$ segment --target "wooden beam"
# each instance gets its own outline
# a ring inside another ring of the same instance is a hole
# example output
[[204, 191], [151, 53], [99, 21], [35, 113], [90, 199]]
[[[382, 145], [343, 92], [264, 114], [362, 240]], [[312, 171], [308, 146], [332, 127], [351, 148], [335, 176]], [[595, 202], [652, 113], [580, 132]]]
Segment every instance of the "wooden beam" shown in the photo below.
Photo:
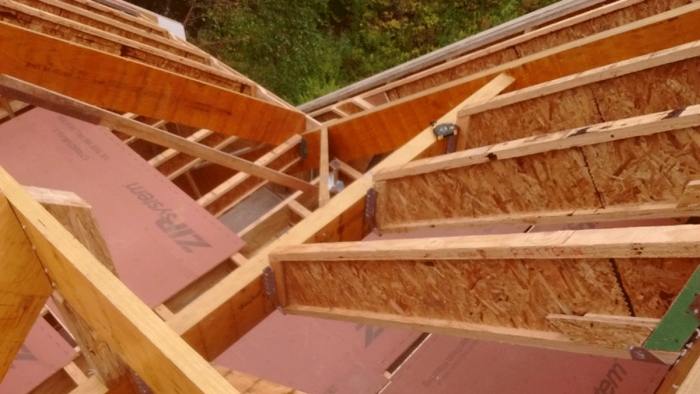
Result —
[[328, 131], [327, 127], [322, 127], [321, 132], [320, 162], [319, 169], [320, 176], [319, 189], [319, 207], [323, 206], [330, 200], [329, 177], [329, 162], [328, 139]]
[[[686, 6], [597, 34], [511, 62], [375, 108], [328, 124], [330, 147], [331, 154], [341, 160], [346, 161], [394, 150], [409, 140], [428, 124], [472, 93], [497, 74], [506, 73], [516, 79], [513, 90], [521, 89], [566, 76], [571, 76], [584, 71], [660, 51], [700, 39], [700, 32], [691, 27], [700, 16], [700, 4], [691, 4]], [[316, 158], [320, 138], [318, 130], [303, 134], [309, 142], [309, 158]], [[302, 168], [316, 168], [315, 160], [307, 159]]]
[[86, 10], [93, 14], [99, 15], [118, 22], [124, 24], [139, 28], [147, 32], [155, 35], [159, 35], [163, 37], [168, 37], [168, 30], [158, 25], [148, 22], [136, 17], [102, 5], [90, 0], [58, 0], [60, 1], [78, 8]]
[[[98, 231], [99, 227], [96, 219], [92, 213], [90, 205], [73, 193], [32, 187], [26, 189], [29, 195], [36, 200], [63, 226], [103, 265], [114, 275], [118, 276], [109, 251], [105, 242]], [[69, 330], [82, 350], [90, 366], [101, 380], [108, 387], [113, 387], [123, 379], [130, 377], [130, 371], [116, 353], [90, 326], [59, 294], [54, 293], [54, 300]]]
[[690, 348], [685, 356], [681, 358], [679, 362], [672, 367], [665, 377], [655, 394], [691, 394], [695, 393], [700, 384], [700, 350], [700, 346], [694, 346]]
[[[279, 299], [287, 312], [318, 315], [322, 312], [328, 317], [343, 315], [343, 319], [371, 314], [379, 321], [393, 322], [397, 320], [406, 328], [429, 332], [434, 318], [439, 333], [447, 328], [471, 337], [485, 331], [494, 334], [487, 327], [545, 332], [560, 338], [548, 337], [555, 342], [573, 342], [628, 352], [627, 345], [641, 346], [654, 327], [611, 319], [551, 319], [552, 315], [583, 315], [587, 313], [629, 317], [630, 312], [623, 295], [641, 285], [634, 278], [647, 270], [647, 265], [663, 261], [683, 261], [700, 257], [700, 228], [692, 225], [678, 226], [506, 234], [481, 236], [291, 245], [278, 248], [268, 256], [276, 274]], [[616, 274], [614, 263], [630, 258], [632, 270], [622, 269]], [[514, 341], [502, 332], [503, 340]], [[600, 335], [590, 335], [594, 328]]]
[[4, 378], [20, 348], [34, 323], [39, 316], [45, 303], [53, 290], [41, 263], [32, 250], [32, 245], [6, 198], [0, 189], [0, 290], [0, 357], [0, 381]]
[[[174, 156], [168, 164], [164, 163], [157, 167], [159, 171], [165, 175], [169, 180], [173, 180], [200, 165], [205, 163], [203, 159], [198, 157], [195, 157], [181, 153], [182, 154]], [[219, 142], [214, 142], [219, 140], [220, 135], [212, 134], [209, 136], [199, 141], [199, 144], [211, 147], [216, 150], [222, 151], [240, 139], [237, 137], [231, 136], [227, 137]], [[215, 141], [209, 141], [210, 138]]]
[[[153, 167], [157, 167], [176, 156], [179, 152], [174, 149], [168, 149], [163, 152], [148, 161]], [[214, 132], [203, 128], [194, 133], [190, 136], [186, 138], [189, 141], [194, 142], [198, 142], [210, 135]]]
[[293, 245], [278, 248], [270, 255], [270, 261], [307, 262], [358, 261], [362, 260], [383, 261], [411, 260], [416, 261], [449, 260], [555, 259], [570, 258], [588, 259], [609, 258], [660, 258], [664, 257], [683, 258], [700, 258], [700, 227], [693, 225], [620, 228], [611, 229], [578, 230], [538, 233], [524, 233], [436, 238], [432, 238]]
[[[280, 238], [260, 250], [246, 263], [180, 311], [167, 324], [177, 332], [194, 348], [208, 359], [213, 360], [249, 330], [274, 311], [274, 305], [265, 297], [261, 271], [269, 264], [267, 255], [278, 246], [311, 242], [359, 240], [365, 235], [363, 221], [364, 198], [372, 185], [372, 174], [377, 170], [406, 162], [418, 156], [436, 141], [431, 127], [427, 127], [422, 133], [342, 191], [325, 206], [318, 209]], [[485, 86], [476, 94], [438, 120], [442, 122], [454, 121], [457, 111], [464, 105], [475, 100], [483, 100], [495, 96], [512, 83], [512, 77], [499, 76]], [[216, 327], [216, 334], [211, 333], [210, 327]]]
[[[374, 179], [385, 179], [374, 186], [379, 192], [377, 203], [377, 226], [383, 232], [403, 232], [435, 228], [463, 228], [521, 224], [542, 224], [684, 217], [698, 215], [698, 206], [678, 206], [690, 176], [699, 169], [693, 145], [677, 145], [672, 141], [696, 138], [700, 124], [700, 106], [694, 105], [684, 108], [548, 134], [542, 134], [411, 163], [377, 175]], [[656, 146], [645, 154], [641, 153], [632, 165], [628, 153], [618, 155], [612, 152], [628, 152], [629, 147], [643, 147], [649, 144]], [[464, 197], [457, 204], [446, 198], [456, 187]], [[674, 164], [660, 167], [646, 164], [664, 161], [663, 157], [673, 157]], [[470, 133], [473, 139], [493, 137], [486, 130]], [[653, 174], [641, 189], [635, 189], [644, 174]], [[579, 112], [597, 115], [598, 109], [594, 107]], [[624, 176], [613, 175], [618, 167], [624, 172]], [[647, 100], [639, 99], [636, 104], [643, 107]], [[680, 97], [681, 104], [685, 104], [685, 97]]]
[[0, 169], [0, 189], [10, 203], [19, 220], [26, 228], [27, 236], [36, 248], [36, 253], [59, 292], [73, 307], [146, 382], [153, 390], [171, 393], [238, 393], [175, 334], [141, 301], [131, 292], [24, 190], [4, 169]]
[[647, 115], [597, 124], [590, 126], [530, 137], [472, 149], [466, 151], [414, 161], [399, 166], [378, 171], [373, 178], [376, 182], [469, 166], [496, 160], [502, 160], [532, 155], [545, 152], [602, 143], [643, 136], [669, 131], [700, 126], [700, 105], [694, 105], [689, 107]]
[[363, 173], [360, 172], [346, 163], [336, 159], [333, 160], [335, 160], [339, 163], [340, 163], [339, 171], [344, 174], [348, 176], [354, 180], [356, 180], [362, 177]]
[[235, 170], [243, 172], [298, 190], [312, 192], [316, 189], [309, 184], [296, 178], [221, 152], [205, 146], [197, 144], [180, 137], [88, 104], [14, 78], [3, 75], [0, 78], [1, 93], [13, 95], [24, 101], [95, 124], [101, 125], [157, 144], [183, 152]]
[[0, 65], [0, 73], [9, 75], [91, 104], [117, 111], [138, 113], [144, 116], [199, 128], [204, 128], [257, 141], [277, 144], [305, 129], [305, 119], [303, 114], [255, 99], [251, 97], [116, 56], [0, 22], [0, 52], [15, 54]]

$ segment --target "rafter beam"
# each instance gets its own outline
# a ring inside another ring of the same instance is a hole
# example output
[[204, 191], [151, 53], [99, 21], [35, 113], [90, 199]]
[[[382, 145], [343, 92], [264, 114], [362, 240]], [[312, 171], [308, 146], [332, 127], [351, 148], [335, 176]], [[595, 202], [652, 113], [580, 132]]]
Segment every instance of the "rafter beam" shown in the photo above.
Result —
[[3, 74], [0, 78], [0, 91], [5, 95], [12, 95], [21, 100], [27, 102], [95, 124], [101, 125], [111, 129], [198, 157], [223, 166], [255, 176], [298, 190], [306, 192], [314, 192], [315, 188], [306, 182], [288, 175], [221, 152], [206, 146], [198, 144], [183, 138], [88, 104]]
[[[575, 315], [596, 314], [630, 317], [624, 295], [641, 290], [660, 293], [669, 288], [657, 283], [658, 289], [649, 289], [637, 278], [660, 260], [684, 264], [686, 260], [700, 258], [700, 228], [692, 225], [676, 226], [509, 234], [478, 236], [295, 245], [277, 248], [269, 257], [277, 279], [277, 293], [286, 312], [361, 322], [363, 317], [373, 317], [374, 321], [422, 331], [449, 332], [469, 337], [499, 339], [513, 343], [523, 343], [507, 336], [521, 330], [534, 330], [533, 336], [550, 342], [547, 347], [566, 349], [611, 355], [606, 351], [596, 352], [598, 347], [617, 351], [619, 357], [629, 353], [628, 345], [641, 346], [656, 325], [630, 325], [628, 321], [603, 320], [581, 322], [590, 330], [600, 330], [599, 335], [593, 336], [570, 329], [579, 322], [574, 319], [552, 319], [553, 314]], [[632, 300], [630, 308], [653, 300]], [[636, 308], [638, 314], [647, 313]], [[580, 344], [583, 349], [573, 349]]]
[[[302, 132], [305, 128], [305, 118], [303, 114], [238, 93], [120, 57], [44, 35], [33, 31], [0, 22], [0, 53], [14, 54], [0, 64], [0, 73], [9, 75], [91, 104], [117, 111], [138, 113], [144, 116], [199, 128], [204, 128], [257, 141], [278, 144], [294, 134]], [[241, 85], [242, 90], [250, 89]]]
[[319, 171], [320, 176], [319, 189], [319, 207], [323, 206], [330, 200], [329, 177], [329, 154], [328, 131], [327, 127], [322, 127], [321, 132], [320, 162]]

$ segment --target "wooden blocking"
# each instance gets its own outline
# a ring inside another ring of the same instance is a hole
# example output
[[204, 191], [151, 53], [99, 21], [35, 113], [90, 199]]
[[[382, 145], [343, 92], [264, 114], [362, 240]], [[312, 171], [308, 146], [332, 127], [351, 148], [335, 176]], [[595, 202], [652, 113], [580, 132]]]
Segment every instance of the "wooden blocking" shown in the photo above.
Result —
[[691, 180], [686, 186], [682, 195], [678, 202], [678, 208], [692, 207], [696, 207], [700, 206], [700, 181], [696, 180]]
[[591, 312], [598, 313], [628, 315], [622, 294], [609, 262], [604, 259], [578, 260], [563, 259], [542, 261], [510, 260], [471, 261], [467, 260], [400, 261], [354, 261], [296, 262], [284, 265], [285, 284], [289, 305], [315, 306], [387, 313], [402, 316], [416, 316], [503, 327], [521, 328], [545, 331], [556, 331], [546, 318], [549, 313], [582, 314]]
[[53, 290], [40, 261], [32, 250], [32, 246], [6, 197], [0, 192], [0, 381], [4, 377], [31, 328], [40, 314], [43, 306]]
[[235, 393], [228, 383], [174, 333], [141, 301], [131, 292], [45, 210], [4, 170], [0, 169], [0, 189], [11, 204], [21, 223], [26, 226], [27, 236], [36, 247], [36, 254], [48, 271], [49, 276], [57, 289], [76, 311], [154, 390], [171, 393]]
[[601, 208], [583, 158], [577, 148], [565, 151], [552, 151], [521, 158], [492, 161], [467, 167], [458, 168], [385, 181], [383, 187], [378, 184], [377, 222], [380, 229], [391, 226], [397, 231], [398, 226], [416, 221], [434, 220], [461, 217], [475, 218], [494, 215], [569, 209], [574, 207]]

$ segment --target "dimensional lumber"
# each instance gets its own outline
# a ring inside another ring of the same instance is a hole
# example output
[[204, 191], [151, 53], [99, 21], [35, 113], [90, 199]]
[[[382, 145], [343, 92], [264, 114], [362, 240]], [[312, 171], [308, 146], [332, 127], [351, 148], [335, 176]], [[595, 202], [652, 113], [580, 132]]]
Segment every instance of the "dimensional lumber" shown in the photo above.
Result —
[[103, 16], [123, 24], [133, 26], [149, 33], [167, 38], [169, 34], [168, 30], [158, 25], [142, 19], [124, 13], [102, 5], [90, 0], [59, 0], [60, 2], [88, 11], [92, 14]]
[[[0, 169], [0, 189], [10, 203], [19, 220], [26, 228], [27, 236], [36, 248], [36, 254], [45, 268], [50, 279], [64, 298], [76, 311], [155, 391], [172, 393], [233, 393], [237, 392], [198, 355], [170, 330], [166, 326], [164, 322], [158, 317], [71, 235], [16, 182], [4, 169]], [[153, 365], [158, 365], [158, 373], [153, 373]]]
[[91, 104], [117, 111], [137, 113], [144, 116], [199, 128], [204, 128], [257, 141], [279, 144], [292, 135], [302, 132], [305, 127], [305, 118], [303, 114], [258, 100], [254, 98], [126, 59], [4, 23], [0, 21], [0, 53], [8, 54], [0, 67], [0, 73], [9, 75]]
[[[621, 342], [610, 337], [613, 332], [619, 334], [617, 321], [596, 322], [595, 331], [574, 329], [575, 323], [555, 323], [549, 316], [559, 314], [582, 316], [587, 313], [628, 316], [630, 312], [623, 296], [627, 291], [618, 280], [614, 268], [616, 259], [633, 259], [637, 267], [644, 267], [649, 259], [677, 260], [685, 258], [694, 259], [696, 266], [700, 255], [700, 230], [696, 225], [592, 230], [361, 242], [329, 243], [279, 247], [268, 256], [277, 276], [277, 292], [286, 312], [334, 317], [343, 314], [342, 320], [353, 320], [353, 316], [364, 316], [365, 312], [382, 315], [390, 323], [396, 316], [404, 327], [431, 331], [431, 318], [439, 322], [437, 329], [444, 330], [446, 325], [457, 333], [461, 323], [560, 333], [573, 341], [628, 351]], [[646, 337], [637, 333], [633, 345], [640, 346]], [[464, 336], [482, 328], [465, 327]], [[627, 281], [628, 286], [640, 285]]]
[[559, 2], [503, 24], [495, 28], [474, 35], [447, 46], [437, 51], [432, 52], [353, 84], [299, 106], [300, 110], [307, 113], [360, 93], [430, 66], [441, 62], [463, 53], [483, 47], [532, 28], [560, 18], [583, 9], [594, 6], [604, 1], [598, 0], [572, 0]]
[[700, 126], [700, 105], [693, 105], [688, 107], [625, 119], [602, 123], [585, 127], [534, 136], [471, 149], [467, 151], [413, 161], [397, 167], [387, 168], [377, 172], [374, 176], [374, 181], [381, 181], [400, 178], [473, 165], [490, 161], [516, 158], [551, 151], [602, 143], [680, 129]]
[[[516, 79], [513, 89], [521, 89], [559, 78], [576, 74], [584, 71], [670, 48], [700, 39], [700, 31], [691, 27], [700, 16], [700, 4], [695, 3], [679, 8], [522, 58], [415, 95], [410, 96], [328, 124], [331, 155], [345, 161], [394, 150], [412, 138], [425, 126], [468, 96], [496, 74], [506, 73]], [[304, 136], [309, 142], [309, 157], [306, 161], [305, 168], [313, 168], [317, 164], [313, 158], [318, 157], [319, 132], [306, 132]]]
[[[99, 231], [99, 227], [90, 207], [86, 202], [73, 193], [39, 188], [26, 187], [28, 194], [38, 202], [62, 225], [101, 263], [114, 275], [118, 277], [117, 272], [106, 244]], [[59, 294], [54, 294], [53, 298], [69, 330], [80, 347], [91, 368], [95, 371], [100, 380], [108, 387], [116, 386], [122, 379], [131, 379], [130, 370], [111, 347], [78, 315], [70, 304], [65, 302]]]
[[41, 263], [32, 250], [32, 245], [2, 191], [0, 189], [0, 290], [0, 357], [0, 381], [3, 379], [30, 330], [39, 316], [44, 305], [53, 290], [48, 278]]
[[[168, 325], [178, 333], [195, 349], [206, 358], [212, 360], [258, 323], [274, 311], [274, 306], [264, 295], [262, 276], [263, 267], [270, 265], [266, 256], [278, 246], [308, 242], [340, 241], [361, 239], [365, 233], [363, 221], [364, 197], [372, 185], [372, 172], [385, 167], [401, 164], [418, 156], [436, 141], [431, 128], [427, 128], [409, 143], [389, 156], [381, 163], [350, 185], [323, 207], [318, 209], [277, 240], [260, 250], [243, 266], [237, 269], [176, 314], [174, 318], [168, 321]], [[512, 83], [512, 78], [501, 75], [479, 90], [467, 103], [473, 100], [485, 100], [495, 96]], [[439, 120], [443, 122], [455, 121], [457, 112], [464, 104], [464, 102]]]
[[319, 172], [320, 176], [319, 191], [319, 207], [323, 206], [330, 200], [329, 177], [329, 156], [328, 131], [327, 127], [321, 127], [320, 146], [320, 157]]
[[[657, 14], [687, 4], [690, 0], [621, 0], [594, 9], [501, 42], [415, 74], [364, 93], [361, 96], [380, 104], [398, 99], [499, 65], [544, 50], [581, 38]], [[325, 109], [312, 113], [315, 117], [317, 113], [324, 113]]]
[[139, 122], [82, 102], [60, 94], [6, 75], [0, 75], [0, 91], [4, 95], [12, 95], [21, 100], [41, 107], [115, 130], [204, 159], [223, 166], [268, 180], [288, 187], [306, 192], [313, 192], [315, 188], [306, 182], [288, 175], [247, 161], [190, 141], [186, 139], [152, 127]]

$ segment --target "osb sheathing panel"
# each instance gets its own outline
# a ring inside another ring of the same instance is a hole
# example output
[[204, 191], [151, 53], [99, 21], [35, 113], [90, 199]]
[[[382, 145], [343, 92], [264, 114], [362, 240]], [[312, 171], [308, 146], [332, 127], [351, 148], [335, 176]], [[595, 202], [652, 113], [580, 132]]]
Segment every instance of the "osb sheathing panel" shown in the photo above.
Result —
[[561, 130], [572, 129], [602, 122], [593, 93], [589, 88], [584, 86], [577, 88], [487, 111], [472, 115], [469, 124], [469, 129], [465, 131], [468, 135], [466, 148], [468, 149]]
[[558, 331], [564, 334], [575, 342], [579, 342], [589, 344], [595, 344], [601, 346], [620, 349], [627, 349], [629, 345], [641, 346], [653, 330], [653, 328], [630, 325], [623, 325], [598, 322], [590, 322], [559, 319], [551, 319], [550, 323], [556, 327]]
[[656, 202], [677, 202], [682, 194], [686, 183], [690, 180], [700, 179], [700, 128], [661, 133], [649, 136], [634, 138], [611, 143], [599, 144], [583, 148], [592, 176], [604, 206], [634, 205]]
[[545, 316], [555, 313], [582, 315], [586, 313], [595, 313], [630, 316], [609, 260], [605, 259], [566, 260], [420, 261], [366, 261], [296, 262], [285, 264], [285, 282], [289, 305], [296, 305], [341, 308], [385, 313], [536, 330], [557, 331]]
[[[687, 181], [700, 178], [700, 140], [699, 129], [688, 129], [590, 146], [583, 149], [594, 180], [605, 205], [633, 204], [643, 202], [675, 202], [680, 196]], [[597, 83], [592, 88], [603, 120], [609, 121], [669, 110], [680, 109], [700, 102], [700, 59], [696, 58]]]
[[521, 158], [493, 161], [476, 165], [392, 180], [377, 184], [378, 196], [376, 219], [379, 227], [416, 220], [425, 220], [458, 217], [478, 217], [492, 215], [578, 208], [594, 208], [601, 207], [582, 155], [577, 148], [561, 151], [553, 151]]
[[458, 79], [485, 70], [519, 59], [516, 53], [512, 48], [507, 48], [496, 52], [459, 65], [455, 67], [433, 74], [417, 80], [386, 91], [389, 101], [393, 101]]
[[529, 40], [514, 47], [520, 57], [524, 57], [573, 41], [639, 20], [677, 8], [687, 4], [691, 1], [689, 0], [648, 0], [626, 8], [612, 12], [549, 34]]
[[700, 263], [700, 259], [614, 259], [625, 290], [629, 297], [634, 314], [639, 317], [662, 318], [676, 297], [680, 292]]

